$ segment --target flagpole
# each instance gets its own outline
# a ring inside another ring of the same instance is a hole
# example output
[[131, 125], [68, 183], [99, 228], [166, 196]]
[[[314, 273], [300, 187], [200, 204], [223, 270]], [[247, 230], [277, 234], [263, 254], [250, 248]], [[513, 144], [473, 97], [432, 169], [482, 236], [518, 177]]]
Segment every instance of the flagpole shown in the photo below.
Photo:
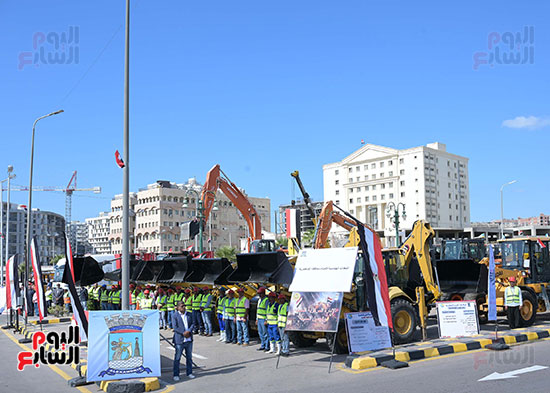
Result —
[[130, 240], [129, 233], [129, 168], [130, 164], [129, 155], [129, 64], [130, 4], [130, 0], [126, 0], [126, 25], [125, 48], [125, 64], [124, 87], [124, 132], [123, 139], [124, 149], [123, 153], [124, 157], [123, 180], [123, 220], [122, 259], [121, 270], [122, 292], [122, 310], [129, 310], [129, 245]]

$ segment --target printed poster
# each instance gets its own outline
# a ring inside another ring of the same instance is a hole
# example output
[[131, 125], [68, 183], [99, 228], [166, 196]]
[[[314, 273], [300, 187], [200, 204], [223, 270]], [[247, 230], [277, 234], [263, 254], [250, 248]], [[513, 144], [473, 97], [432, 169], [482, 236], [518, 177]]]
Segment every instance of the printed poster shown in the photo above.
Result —
[[88, 359], [87, 382], [108, 380], [150, 377], [157, 377], [161, 375], [160, 359], [159, 326], [159, 310], [134, 310], [130, 311], [89, 311]]
[[469, 301], [444, 301], [436, 302], [437, 310], [438, 325], [441, 339], [442, 338], [467, 337], [479, 334], [479, 327], [477, 313], [477, 305], [475, 300]]
[[340, 313], [343, 297], [343, 293], [339, 292], [293, 292], [288, 310], [287, 322], [285, 331], [313, 331], [336, 332], [338, 327]]
[[346, 328], [350, 354], [367, 351], [371, 351], [393, 347], [392, 346], [389, 328], [385, 326], [376, 326], [373, 318], [371, 312], [354, 312], [352, 313], [346, 313]]

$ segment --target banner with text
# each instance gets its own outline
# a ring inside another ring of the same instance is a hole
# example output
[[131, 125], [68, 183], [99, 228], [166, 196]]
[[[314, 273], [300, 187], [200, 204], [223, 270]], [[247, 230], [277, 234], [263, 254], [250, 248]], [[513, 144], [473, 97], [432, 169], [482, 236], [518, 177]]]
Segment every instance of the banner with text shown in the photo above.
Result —
[[477, 314], [477, 307], [475, 299], [470, 301], [446, 301], [436, 302], [437, 310], [438, 325], [441, 339], [442, 338], [467, 337], [479, 334], [479, 326]]
[[288, 316], [285, 331], [315, 331], [336, 332], [338, 327], [339, 318], [343, 297], [343, 293], [339, 292], [293, 292], [288, 310]]
[[376, 326], [371, 312], [354, 312], [352, 313], [346, 313], [345, 319], [346, 321], [346, 328], [348, 340], [348, 346], [350, 354], [366, 351], [370, 351], [392, 347], [389, 328], [385, 326]]
[[347, 247], [345, 248], [315, 249], [309, 249], [300, 251], [296, 262], [294, 278], [290, 286], [289, 291], [294, 292], [350, 292], [352, 283], [357, 255], [358, 247]]
[[160, 359], [159, 326], [159, 312], [155, 310], [141, 310], [137, 311], [93, 311], [89, 313], [89, 332], [87, 382], [120, 379], [161, 376]]

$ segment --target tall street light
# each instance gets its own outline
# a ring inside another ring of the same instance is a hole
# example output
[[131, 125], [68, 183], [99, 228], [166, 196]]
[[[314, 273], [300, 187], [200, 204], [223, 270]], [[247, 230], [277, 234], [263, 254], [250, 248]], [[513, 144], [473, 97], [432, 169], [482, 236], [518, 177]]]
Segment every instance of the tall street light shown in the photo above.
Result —
[[399, 234], [399, 214], [400, 206], [402, 212], [401, 216], [404, 220], [406, 219], [405, 204], [400, 202], [396, 205], [395, 203], [391, 202], [387, 205], [386, 213], [387, 217], [393, 220], [396, 230], [396, 242], [395, 247], [399, 247], [400, 243]]
[[[28, 272], [29, 267], [30, 251], [31, 226], [32, 204], [32, 189], [33, 171], [34, 151], [35, 129], [37, 122], [45, 118], [65, 112], [63, 110], [59, 110], [40, 117], [34, 121], [32, 132], [31, 149], [30, 164], [29, 187], [29, 193], [27, 209], [27, 217], [26, 240], [26, 245], [25, 252], [26, 250], [25, 267], [25, 289], [28, 285], [28, 281], [29, 277]], [[28, 320], [26, 312], [25, 315], [25, 325], [27, 324]], [[25, 302], [27, 302], [26, 295], [26, 289], [25, 292]], [[27, 304], [24, 305], [27, 307]]]
[[[205, 207], [204, 209], [202, 198], [201, 200], [200, 195], [196, 190], [188, 189], [185, 194], [186, 196], [185, 203], [181, 206], [184, 208], [188, 208], [188, 201], [187, 194], [193, 194], [196, 199], [196, 213], [195, 215], [199, 221], [199, 254], [202, 254], [203, 250], [203, 223], [205, 218], [204, 213]], [[215, 200], [214, 205], [212, 210], [216, 211], [218, 210], [217, 205]], [[211, 193], [215, 195], [212, 191], [205, 191]]]
[[513, 180], [502, 185], [500, 189], [501, 199], [501, 223], [500, 227], [501, 231], [501, 237], [503, 240], [504, 236], [504, 226], [503, 219], [504, 221], [503, 214], [503, 190], [505, 186], [513, 184], [517, 182], [517, 180]]
[[[5, 246], [5, 257], [4, 261], [8, 262], [9, 256], [9, 234], [10, 212], [10, 190], [11, 192], [10, 184], [10, 180], [16, 177], [16, 175], [12, 174], [13, 170], [13, 166], [9, 165], [7, 169], [8, 174], [7, 183], [7, 202], [6, 217]], [[2, 272], [4, 269], [4, 264], [2, 264]], [[2, 284], [3, 282], [3, 274], [2, 276]], [[1, 252], [1, 247], [0, 250]]]

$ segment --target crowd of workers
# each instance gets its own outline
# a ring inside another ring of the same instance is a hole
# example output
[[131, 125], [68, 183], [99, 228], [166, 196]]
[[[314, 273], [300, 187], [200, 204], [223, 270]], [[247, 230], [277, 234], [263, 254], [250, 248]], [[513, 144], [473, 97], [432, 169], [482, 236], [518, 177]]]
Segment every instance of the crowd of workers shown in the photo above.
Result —
[[[172, 329], [172, 316], [176, 311], [176, 307], [179, 301], [185, 303], [186, 313], [190, 314], [194, 328], [193, 333], [205, 336], [212, 336], [214, 332], [214, 317], [221, 333], [218, 341], [245, 346], [249, 345], [250, 302], [243, 288], [239, 288], [235, 291], [222, 288], [212, 290], [208, 287], [198, 288], [171, 287], [167, 288], [147, 285], [143, 287], [130, 284], [130, 310], [160, 310], [160, 329]], [[288, 302], [284, 294], [277, 294], [271, 291], [267, 294], [266, 287], [260, 287], [257, 291], [258, 298], [255, 322], [261, 343], [258, 350], [289, 356], [289, 339], [285, 329], [287, 318]], [[109, 287], [96, 284], [87, 290], [87, 296], [89, 309], [98, 310], [121, 310], [122, 299], [120, 286], [115, 285]]]

